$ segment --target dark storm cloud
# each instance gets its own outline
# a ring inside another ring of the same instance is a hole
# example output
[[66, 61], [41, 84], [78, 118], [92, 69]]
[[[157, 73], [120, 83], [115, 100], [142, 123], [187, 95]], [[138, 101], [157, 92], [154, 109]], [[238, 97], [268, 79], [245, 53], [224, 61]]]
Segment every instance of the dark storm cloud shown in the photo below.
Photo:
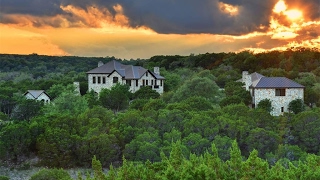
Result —
[[58, 14], [63, 13], [61, 9], [60, 8], [61, 1], [59, 0], [0, 0], [0, 12], [6, 14], [25, 14], [36, 15], [40, 16], [45, 15], [50, 16]]
[[[59, 6], [73, 5], [85, 9], [89, 6], [94, 6], [98, 8], [107, 8], [114, 16], [116, 13], [112, 7], [119, 4], [123, 7], [124, 15], [128, 17], [130, 26], [135, 27], [146, 26], [159, 33], [176, 33], [180, 34], [195, 33], [235, 34], [242, 34], [254, 31], [263, 31], [259, 27], [269, 25], [269, 20], [274, 4], [279, 0], [264, 0], [260, 1], [254, 0], [203, 0], [199, 1], [193, 0], [120, 0], [109, 0], [105, 1], [95, 0], [32, 0], [0, 0], [1, 8], [1, 13], [6, 14], [28, 14], [38, 16], [52, 16], [56, 14], [65, 14]], [[308, 4], [310, 17], [316, 18], [319, 13], [319, 4], [319, 0], [292, 0], [297, 4]], [[220, 11], [219, 6], [219, 2], [230, 4], [239, 7], [239, 14], [234, 16]], [[6, 19], [0, 16], [0, 20], [3, 24]], [[72, 15], [68, 15], [68, 20], [72, 21]]]
[[[182, 34], [189, 33], [205, 33], [228, 34], [239, 34], [251, 32], [255, 30], [259, 30], [260, 25], [268, 26], [269, 18], [276, 0], [266, 1], [246, 0], [248, 1], [228, 1], [206, 0], [199, 1], [191, 0], [178, 1], [176, 0], [155, 0], [153, 1], [145, 0], [139, 1], [122, 1], [120, 4], [124, 7], [125, 15], [129, 17], [131, 26], [147, 26], [160, 33], [178, 33]], [[231, 16], [230, 14], [221, 12], [219, 6], [219, 2], [228, 3], [228, 4], [237, 5], [239, 9], [239, 14], [235, 16]]]

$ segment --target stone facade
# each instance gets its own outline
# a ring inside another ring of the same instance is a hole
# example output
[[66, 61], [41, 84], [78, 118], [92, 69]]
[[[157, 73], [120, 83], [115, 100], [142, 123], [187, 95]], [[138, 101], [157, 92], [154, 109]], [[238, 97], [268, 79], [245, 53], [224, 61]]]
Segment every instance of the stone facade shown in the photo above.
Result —
[[288, 107], [290, 102], [297, 99], [304, 99], [304, 89], [302, 88], [285, 88], [285, 96], [277, 96], [276, 93], [276, 89], [271, 88], [269, 89], [254, 89], [253, 93], [254, 93], [253, 99], [253, 103], [257, 106], [260, 101], [265, 99], [269, 99], [271, 101], [273, 109], [271, 112], [271, 115], [276, 116], [282, 115], [285, 112], [289, 112]]
[[244, 83], [244, 88], [249, 91], [252, 97], [252, 107], [256, 108], [260, 101], [265, 99], [269, 99], [271, 101], [273, 109], [271, 115], [277, 116], [281, 115], [285, 112], [289, 112], [288, 107], [290, 102], [294, 100], [299, 99], [304, 100], [304, 86], [301, 85], [287, 78], [283, 77], [265, 77], [257, 72], [250, 74], [246, 71], [242, 71], [242, 79], [237, 81]]

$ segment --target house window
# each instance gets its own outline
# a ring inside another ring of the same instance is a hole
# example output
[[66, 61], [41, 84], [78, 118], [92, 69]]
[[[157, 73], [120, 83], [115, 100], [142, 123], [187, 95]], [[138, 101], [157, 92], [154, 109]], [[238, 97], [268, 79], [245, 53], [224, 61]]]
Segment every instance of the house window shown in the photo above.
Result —
[[113, 77], [113, 83], [117, 83], [118, 81], [118, 77]]
[[146, 80], [146, 85], [148, 85], [148, 80]]
[[153, 80], [151, 80], [151, 85], [153, 85]]
[[96, 82], [96, 77], [94, 75], [93, 77], [92, 81], [93, 79], [93, 84], [97, 83]]
[[281, 107], [281, 111], [283, 114], [284, 110], [284, 107]]
[[131, 80], [126, 80], [126, 84], [130, 86], [131, 86]]
[[146, 77], [148, 77], [148, 70], [146, 73]]
[[285, 96], [285, 89], [277, 89], [275, 90], [276, 96]]
[[145, 86], [145, 80], [143, 78], [142, 82], [143, 80], [143, 86]]
[[163, 86], [163, 80], [161, 80], [160, 83], [161, 83], [160, 86]]
[[102, 83], [105, 84], [106, 84], [106, 77], [102, 77]]
[[136, 80], [136, 86], [138, 86], [138, 80]]
[[101, 82], [101, 78], [102, 77], [98, 76], [98, 84], [102, 83]]

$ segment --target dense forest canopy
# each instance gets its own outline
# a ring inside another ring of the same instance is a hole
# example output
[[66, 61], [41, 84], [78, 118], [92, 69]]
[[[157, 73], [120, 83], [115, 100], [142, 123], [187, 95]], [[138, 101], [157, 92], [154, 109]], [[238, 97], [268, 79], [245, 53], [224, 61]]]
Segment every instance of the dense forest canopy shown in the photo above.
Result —
[[[117, 167], [123, 165], [120, 169], [114, 171], [119, 178], [126, 168], [135, 169], [136, 175], [148, 171], [150, 176], [168, 175], [177, 172], [186, 172], [178, 176], [193, 175], [186, 173], [191, 166], [200, 167], [189, 171], [205, 175], [214, 166], [219, 165], [221, 171], [209, 176], [227, 177], [227, 167], [235, 168], [237, 163], [244, 167], [240, 170], [244, 172], [250, 163], [258, 163], [265, 173], [273, 171], [273, 167], [283, 168], [282, 173], [289, 173], [289, 169], [297, 169], [306, 168], [305, 172], [313, 171], [319, 174], [320, 162], [320, 53], [319, 49], [293, 48], [285, 51], [277, 51], [254, 54], [247, 51], [236, 53], [212, 53], [184, 56], [154, 56], [149, 59], [123, 60], [112, 57], [87, 57], [27, 55], [14, 55], [4, 54], [0, 55], [0, 162], [6, 166], [23, 165], [27, 159], [35, 156], [39, 158], [37, 165], [60, 168], [79, 167], [90, 167], [94, 162], [97, 166], [95, 172], [99, 173], [99, 167], [108, 167], [112, 164]], [[278, 117], [271, 116], [266, 108], [251, 109], [247, 106], [251, 101], [250, 94], [242, 88], [242, 84], [234, 81], [240, 78], [243, 70], [260, 73], [266, 76], [285, 76], [305, 86], [304, 101], [295, 101], [290, 104], [293, 110]], [[152, 70], [154, 66], [159, 66], [161, 75], [165, 77], [165, 93], [160, 95], [149, 88], [142, 88], [135, 93], [129, 92], [127, 86], [119, 84], [110, 89], [103, 90], [99, 95], [89, 91], [86, 72], [96, 67], [99, 61], [106, 62], [115, 59], [125, 64], [139, 65]], [[30, 89], [41, 89], [46, 91], [52, 99], [52, 103], [46, 105], [41, 102], [26, 99], [21, 95]], [[73, 82], [80, 82], [81, 95], [75, 93]], [[233, 174], [229, 177], [250, 177], [250, 174]], [[213, 159], [218, 164], [211, 164], [206, 158]], [[307, 169], [312, 161], [314, 170]], [[173, 151], [177, 151], [177, 145], [179, 152], [174, 158]]]

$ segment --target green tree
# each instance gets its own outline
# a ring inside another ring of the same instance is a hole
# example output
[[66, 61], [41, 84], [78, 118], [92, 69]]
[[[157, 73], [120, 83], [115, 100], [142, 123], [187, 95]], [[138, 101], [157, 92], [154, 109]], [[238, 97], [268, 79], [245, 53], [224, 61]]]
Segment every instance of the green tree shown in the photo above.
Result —
[[145, 104], [146, 104], [150, 101], [147, 99], [136, 99], [132, 101], [130, 101], [129, 105], [129, 109], [133, 109], [142, 111]]
[[219, 89], [219, 88], [214, 81], [206, 77], [195, 77], [190, 80], [186, 81], [183, 85], [178, 88], [176, 92], [173, 96], [172, 98], [173, 102], [178, 102], [193, 96], [199, 96], [205, 98], [209, 101], [213, 103], [217, 103], [220, 99], [221, 95], [222, 95]]
[[231, 97], [227, 97], [221, 100], [219, 104], [221, 107], [222, 107], [233, 104], [239, 104], [243, 103], [242, 99], [238, 96], [229, 96]]
[[16, 89], [12, 87], [13, 85], [8, 83], [4, 83], [0, 85], [0, 111], [9, 116], [14, 108], [16, 104], [15, 100], [14, 99], [14, 92], [18, 92], [18, 89]]
[[278, 135], [271, 131], [267, 131], [261, 128], [255, 128], [249, 132], [249, 134], [246, 140], [246, 144], [248, 145], [248, 150], [249, 152], [254, 150], [254, 149], [258, 150], [259, 154], [259, 157], [264, 158], [266, 153], [271, 152], [275, 152], [276, 148], [277, 149], [279, 142], [280, 139]]
[[70, 92], [66, 91], [61, 94], [51, 103], [47, 105], [46, 105], [44, 109], [46, 113], [51, 114], [65, 114], [78, 115], [85, 111], [88, 107], [88, 104], [85, 98], [74, 93], [75, 92]]
[[29, 99], [24, 98], [26, 97], [21, 97], [17, 102], [17, 104], [11, 115], [12, 118], [17, 120], [24, 121], [22, 120], [30, 121], [31, 118], [41, 114], [41, 111], [44, 104], [40, 101]]
[[227, 136], [222, 136], [218, 135], [214, 138], [213, 142], [218, 152], [218, 155], [221, 160], [226, 161], [230, 159], [230, 149], [232, 145], [233, 140]]
[[229, 175], [228, 179], [240, 179], [242, 176], [242, 171], [243, 161], [241, 156], [241, 152], [236, 141], [234, 140], [230, 149], [230, 160], [226, 161], [226, 163], [229, 167], [229, 172], [228, 177]]
[[63, 84], [53, 84], [47, 91], [47, 93], [51, 96], [49, 97], [53, 100], [58, 97], [63, 93], [68, 92], [74, 92], [75, 88], [72, 84], [66, 86]]
[[208, 140], [204, 138], [199, 134], [194, 133], [190, 133], [187, 137], [183, 138], [182, 141], [183, 145], [184, 145], [189, 149], [191, 153], [195, 153], [193, 154], [199, 155], [205, 152], [210, 146], [210, 144]]
[[85, 98], [88, 103], [88, 107], [91, 108], [95, 106], [100, 105], [100, 103], [98, 99], [98, 97], [99, 97], [97, 93], [92, 90], [91, 91], [86, 93], [84, 96]]
[[144, 161], [148, 160], [152, 162], [161, 160], [160, 159], [160, 153], [159, 149], [161, 141], [156, 131], [152, 131], [154, 132], [145, 132], [139, 135], [128, 144], [126, 144], [124, 152], [124, 156], [128, 159], [131, 160], [140, 161]]
[[319, 111], [306, 111], [298, 114], [293, 118], [292, 123], [292, 132], [291, 132], [293, 136], [295, 144], [302, 148], [304, 150], [309, 153], [318, 153], [320, 148], [320, 138], [319, 140], [320, 132], [320, 115]]
[[270, 113], [273, 109], [271, 101], [268, 99], [265, 99], [261, 100], [258, 104], [258, 108], [264, 109], [265, 110]]
[[136, 99], [155, 99], [160, 97], [160, 94], [154, 90], [150, 87], [149, 86], [146, 86], [142, 87], [137, 91], [133, 94], [133, 97]]
[[157, 111], [161, 109], [164, 109], [166, 105], [166, 103], [161, 99], [150, 99], [143, 107], [143, 109], [144, 111], [153, 110]]
[[6, 154], [0, 155], [1, 156], [2, 156], [9, 160], [19, 161], [19, 158], [25, 155], [29, 155], [30, 151], [29, 146], [30, 148], [31, 140], [31, 135], [29, 130], [29, 126], [28, 124], [24, 122], [19, 122], [21, 123], [15, 123], [7, 125], [1, 129], [0, 134], [0, 143], [2, 143], [2, 147], [4, 148], [4, 152], [2, 152]]
[[102, 180], [106, 179], [105, 176], [102, 171], [102, 165], [99, 160], [96, 159], [96, 157], [95, 155], [92, 159], [92, 168], [94, 172], [94, 178], [97, 180]]
[[258, 152], [257, 150], [253, 150], [250, 154], [247, 160], [243, 163], [243, 167], [242, 169], [243, 175], [242, 179], [265, 179], [269, 176], [267, 175], [268, 169], [268, 163], [264, 160], [258, 157]]
[[289, 104], [289, 110], [293, 112], [295, 114], [297, 114], [303, 111], [304, 111], [305, 107], [303, 102], [302, 99], [298, 99], [291, 101]]
[[[234, 81], [230, 81], [226, 83], [225, 88], [225, 92], [227, 97], [225, 98], [230, 98], [235, 97], [232, 99], [239, 98], [240, 98], [241, 102], [242, 102], [249, 106], [250, 102], [251, 104], [252, 98], [249, 91], [246, 91], [244, 87], [243, 89], [243, 83]], [[236, 104], [241, 103], [239, 102], [233, 103]]]
[[129, 105], [129, 99], [131, 95], [129, 91], [129, 86], [125, 85], [122, 85], [118, 83], [110, 89], [102, 89], [101, 93], [100, 91], [99, 99], [102, 105], [103, 106], [114, 111], [114, 113], [116, 113], [127, 108]]
[[186, 109], [190, 111], [204, 111], [213, 109], [214, 106], [213, 105], [209, 100], [203, 97], [199, 96], [193, 96], [186, 99], [181, 102], [182, 104], [186, 104], [187, 105]]

